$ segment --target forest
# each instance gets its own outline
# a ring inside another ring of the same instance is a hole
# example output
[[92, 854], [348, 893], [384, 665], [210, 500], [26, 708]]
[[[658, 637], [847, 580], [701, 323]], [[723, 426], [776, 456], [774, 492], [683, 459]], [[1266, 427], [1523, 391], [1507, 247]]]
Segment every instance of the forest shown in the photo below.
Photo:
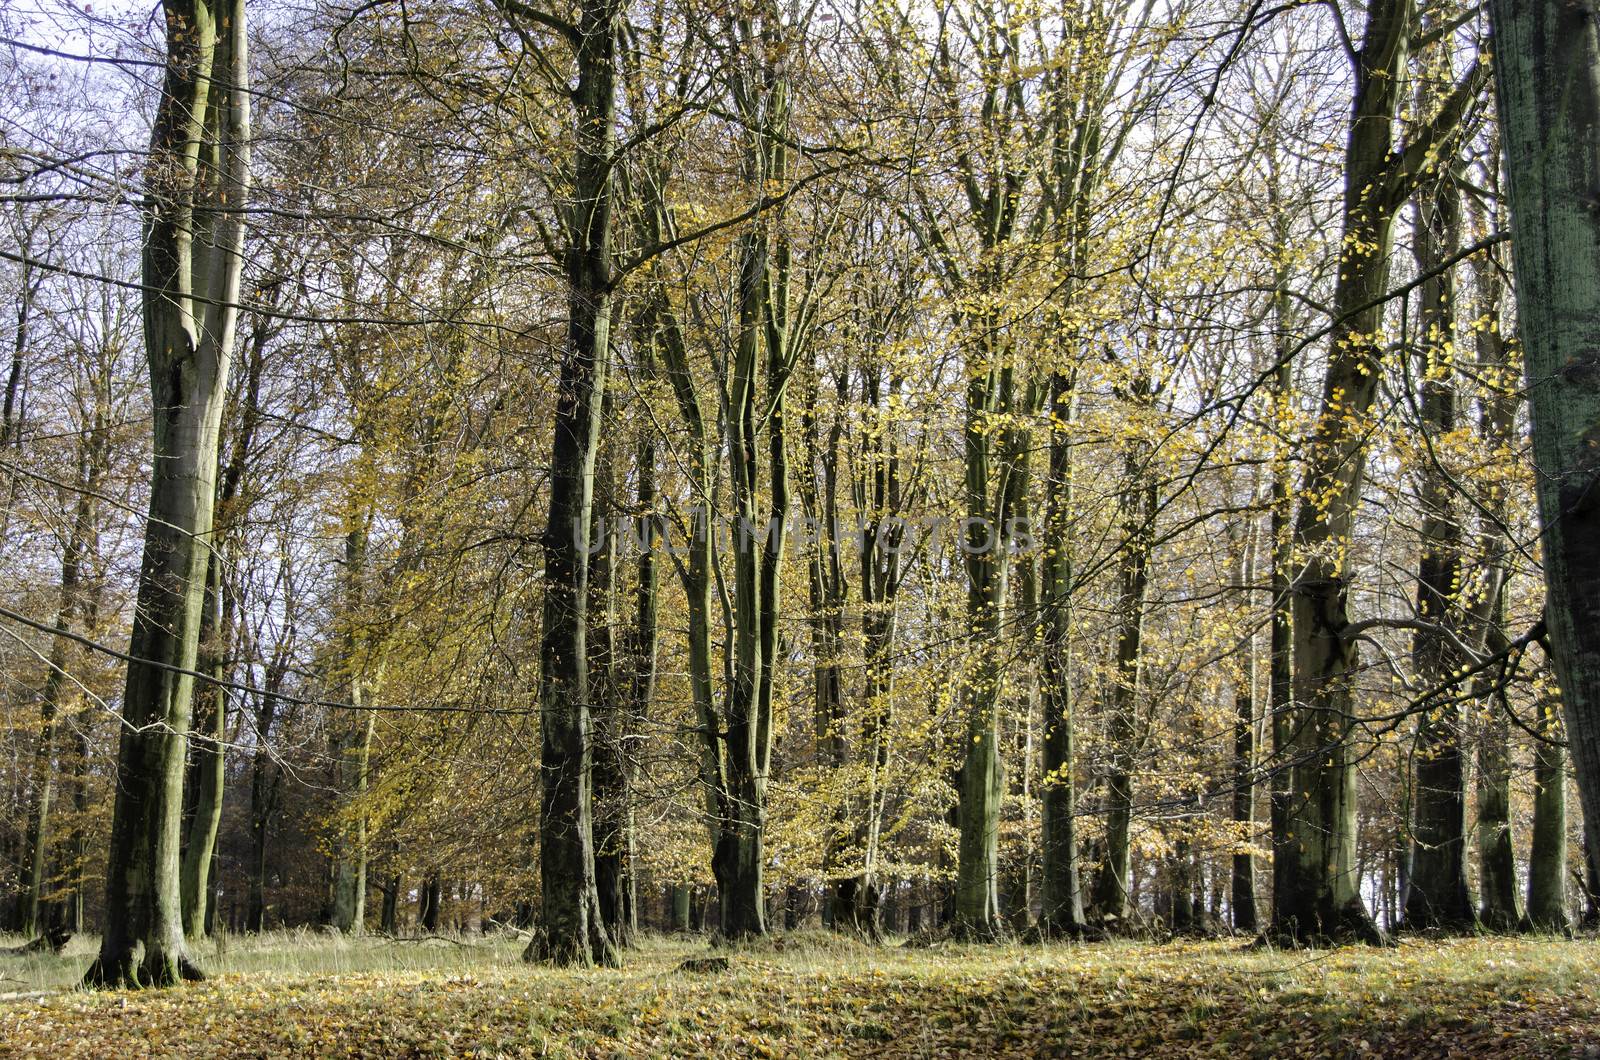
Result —
[[1554, 1055], [1600, 1042], [1600, 2], [1499, 0], [0, 0], [0, 295], [9, 316], [0, 363], [0, 1054], [242, 1055]]

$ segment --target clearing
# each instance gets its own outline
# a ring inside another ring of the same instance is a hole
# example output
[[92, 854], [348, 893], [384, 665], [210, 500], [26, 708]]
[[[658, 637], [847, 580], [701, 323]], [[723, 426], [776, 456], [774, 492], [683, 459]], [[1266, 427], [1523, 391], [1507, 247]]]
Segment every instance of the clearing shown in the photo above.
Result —
[[700, 939], [653, 939], [631, 952], [622, 971], [555, 970], [523, 964], [515, 939], [343, 940], [307, 931], [207, 942], [200, 955], [213, 980], [169, 991], [86, 993], [69, 987], [89, 960], [93, 939], [77, 938], [63, 956], [1, 957], [0, 1054], [36, 1056], [874, 1056], [1600, 1056], [1600, 947], [1592, 940], [1486, 938], [1405, 942], [1390, 950], [1248, 951], [1239, 940], [998, 946], [871, 947], [811, 933], [731, 951], [728, 971], [701, 975], [678, 970], [679, 962], [708, 953]]

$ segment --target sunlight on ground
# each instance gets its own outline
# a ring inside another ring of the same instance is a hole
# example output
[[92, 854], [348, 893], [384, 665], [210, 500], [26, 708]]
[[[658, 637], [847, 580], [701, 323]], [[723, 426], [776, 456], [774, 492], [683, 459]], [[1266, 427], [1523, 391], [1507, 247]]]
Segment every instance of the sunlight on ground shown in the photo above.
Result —
[[0, 1004], [0, 1051], [25, 1055], [553, 1055], [557, 1056], [940, 1055], [1581, 1055], [1600, 1042], [1600, 948], [1592, 941], [1474, 939], [1309, 952], [1250, 952], [1238, 941], [928, 948], [868, 947], [811, 934], [734, 950], [727, 973], [700, 975], [678, 971], [681, 960], [707, 952], [701, 940], [656, 939], [631, 952], [622, 971], [561, 971], [523, 964], [515, 939], [343, 940], [305, 932], [223, 940], [200, 951], [211, 982], [164, 992], [91, 994], [67, 989], [88, 962], [92, 940], [78, 939], [61, 958], [0, 958], [9, 999]]

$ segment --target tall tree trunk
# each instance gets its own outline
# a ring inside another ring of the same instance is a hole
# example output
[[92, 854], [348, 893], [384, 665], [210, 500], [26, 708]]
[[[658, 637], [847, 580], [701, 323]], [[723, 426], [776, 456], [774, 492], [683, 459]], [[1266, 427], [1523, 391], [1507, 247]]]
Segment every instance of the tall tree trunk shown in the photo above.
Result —
[[[766, 793], [773, 737], [773, 699], [779, 656], [780, 576], [790, 507], [786, 427], [786, 395], [796, 334], [790, 302], [790, 248], [778, 220], [762, 216], [737, 238], [737, 327], [728, 388], [727, 441], [730, 489], [736, 517], [731, 679], [726, 697], [723, 818], [713, 853], [713, 869], [719, 885], [721, 931], [728, 939], [760, 935], [767, 931], [764, 892]], [[748, 134], [741, 178], [758, 199], [788, 180], [789, 87], [781, 56], [796, 45], [775, 4], [760, 4], [750, 16], [729, 22], [743, 61], [734, 67], [732, 89]], [[761, 441], [766, 443], [766, 489], [762, 487]]]
[[615, 195], [616, 47], [622, 14], [617, 0], [580, 0], [577, 25], [563, 27], [574, 52], [577, 84], [572, 94], [576, 143], [571, 199], [565, 210], [565, 267], [568, 289], [567, 336], [560, 363], [548, 517], [543, 537], [545, 568], [540, 690], [541, 744], [540, 868], [542, 913], [539, 928], [524, 957], [564, 965], [615, 965], [619, 959], [602, 920], [595, 876], [592, 792], [591, 730], [586, 634], [588, 559], [601, 400], [606, 386], [613, 282], [612, 217]]
[[[687, 607], [687, 632], [688, 674], [701, 754], [699, 770], [715, 860], [724, 823], [732, 818], [731, 798], [722, 731], [723, 725], [715, 703], [711, 642], [711, 613], [715, 542], [712, 425], [701, 409], [681, 327], [666, 293], [658, 290], [649, 304], [650, 324], [659, 340], [667, 374], [689, 439], [690, 486], [694, 504], [685, 528], [687, 561], [674, 550], [668, 550], [678, 569]], [[657, 193], [646, 208], [649, 240], [658, 244], [671, 229], [671, 218], [659, 196], [662, 180], [647, 185]]]
[[277, 718], [278, 692], [286, 670], [287, 652], [280, 651], [274, 662], [269, 665], [257, 706], [255, 721], [256, 746], [252, 759], [250, 809], [251, 854], [246, 873], [247, 879], [246, 930], [256, 934], [266, 929], [266, 892], [268, 843], [273, 820], [278, 807], [282, 776], [278, 762], [270, 747], [273, 726]]
[[1507, 165], [1519, 324], [1525, 355], [1547, 592], [1545, 618], [1554, 666], [1566, 714], [1566, 731], [1583, 806], [1588, 849], [1600, 850], [1600, 487], [1600, 240], [1593, 198], [1600, 181], [1600, 16], [1594, 0], [1555, 4], [1521, 0], [1491, 0], [1502, 141]]
[[[1457, 514], [1454, 486], [1437, 453], [1428, 453], [1421, 469], [1420, 501], [1423, 511], [1416, 596], [1417, 619], [1430, 625], [1413, 635], [1413, 669], [1423, 687], [1443, 689], [1435, 698], [1421, 702], [1416, 734], [1412, 865], [1403, 916], [1406, 927], [1414, 929], [1473, 930], [1478, 923], [1467, 881], [1467, 765], [1462, 745], [1466, 698], [1452, 680], [1468, 661], [1454, 645], [1468, 632], [1461, 600], [1465, 563], [1463, 533]], [[1422, 337], [1415, 364], [1420, 390], [1418, 410], [1422, 433], [1442, 439], [1458, 426], [1455, 383], [1455, 281], [1445, 261], [1459, 249], [1460, 203], [1451, 167], [1418, 197], [1414, 233], [1416, 265], [1423, 279], [1418, 327]]]
[[1511, 766], [1510, 759], [1510, 717], [1495, 703], [1481, 736], [1478, 751], [1478, 819], [1480, 919], [1485, 928], [1495, 931], [1516, 931], [1523, 920], [1511, 826], [1510, 797]]
[[[615, 944], [620, 947], [633, 945], [638, 933], [638, 885], [636, 868], [633, 793], [638, 772], [637, 740], [641, 737], [654, 692], [658, 640], [657, 575], [655, 564], [656, 504], [656, 449], [653, 435], [647, 431], [640, 439], [635, 454], [636, 492], [634, 510], [640, 531], [634, 538], [639, 548], [633, 596], [634, 612], [620, 655], [611, 671], [608, 716], [596, 745], [606, 764], [596, 761], [596, 872], [602, 918]], [[649, 380], [655, 373], [653, 324], [640, 328], [640, 377]], [[614, 543], [607, 562], [614, 563], [619, 543]]]
[[[99, 956], [85, 975], [89, 984], [163, 985], [200, 974], [187, 957], [182, 925], [179, 862], [183, 766], [212, 526], [220, 429], [238, 300], [248, 169], [249, 101], [245, 14], [243, 0], [167, 0], [167, 68], [152, 139], [144, 250], [145, 336], [153, 398], [155, 466], [125, 691], [107, 877], [106, 919]], [[142, 941], [144, 958], [135, 968], [135, 949]]]
[[1294, 531], [1298, 566], [1291, 584], [1294, 702], [1290, 751], [1293, 767], [1281, 872], [1274, 916], [1274, 933], [1298, 939], [1344, 937], [1375, 940], [1380, 936], [1361, 899], [1356, 861], [1357, 806], [1354, 680], [1360, 664], [1348, 617], [1354, 532], [1364, 478], [1368, 416], [1382, 371], [1380, 336], [1396, 213], [1480, 89], [1485, 70], [1476, 64], [1402, 150], [1395, 147], [1398, 108], [1405, 95], [1409, 45], [1416, 28], [1415, 0], [1377, 0], [1369, 5], [1361, 49], [1355, 54], [1355, 91], [1346, 152], [1339, 272], [1334, 299], [1335, 317], [1320, 414], [1305, 447], [1306, 473]]
[[[1106, 832], [1104, 858], [1096, 884], [1096, 915], [1110, 927], [1121, 927], [1130, 914], [1130, 842], [1133, 802], [1132, 778], [1138, 733], [1137, 719], [1143, 658], [1144, 614], [1153, 519], [1157, 500], [1155, 485], [1148, 484], [1148, 449], [1141, 443], [1131, 447], [1124, 459], [1124, 483], [1120, 500], [1122, 551], [1118, 564], [1117, 631], [1114, 646], [1114, 672], [1107, 705], [1107, 736], [1110, 760], [1106, 776]], [[1142, 396], [1149, 388], [1142, 381], [1135, 388]]]
[[[1475, 679], [1473, 693], [1486, 719], [1481, 729], [1477, 751], [1478, 777], [1479, 923], [1493, 931], [1515, 931], [1522, 925], [1523, 915], [1511, 825], [1511, 773], [1510, 715], [1504, 687], [1497, 687], [1491, 673]], [[1485, 254], [1473, 259], [1477, 303], [1474, 312], [1486, 325], [1475, 330], [1479, 377], [1494, 381], [1480, 402], [1478, 427], [1483, 446], [1492, 452], [1517, 445], [1516, 408], [1520, 386], [1506, 370], [1508, 362], [1501, 310], [1504, 288], [1500, 267]], [[1498, 512], [1505, 499], [1503, 486], [1491, 484], [1482, 490], [1479, 500], [1479, 629], [1474, 632], [1475, 642], [1493, 651], [1505, 650], [1507, 640], [1503, 634], [1506, 574], [1511, 544]], [[1480, 216], [1475, 227], [1486, 230], [1491, 222]]]
[[1071, 663], [1073, 568], [1071, 522], [1073, 515], [1073, 460], [1071, 428], [1074, 418], [1075, 392], [1071, 376], [1059, 371], [1051, 378], [1049, 460], [1046, 484], [1046, 526], [1041, 572], [1042, 701], [1043, 717], [1041, 788], [1041, 907], [1039, 930], [1044, 937], [1081, 934], [1086, 924], [1077, 858], [1073, 688]]
[[[872, 419], [871, 441], [867, 443], [856, 488], [858, 505], [863, 511], [863, 530], [859, 561], [859, 586], [863, 651], [861, 750], [867, 772], [863, 796], [865, 805], [857, 823], [856, 841], [863, 854], [851, 911], [857, 930], [872, 938], [880, 937], [880, 905], [882, 894], [878, 878], [895, 683], [894, 651], [902, 570], [900, 557], [905, 533], [899, 517], [904, 505], [900, 453], [891, 417], [898, 404], [903, 380], [892, 372], [886, 382], [878, 365], [863, 367], [863, 398]], [[892, 290], [875, 310], [873, 330], [885, 343], [899, 304]]]
[[[839, 410], [830, 426], [824, 443], [813, 411], [820, 406], [819, 365], [814, 365], [802, 416], [802, 436], [806, 458], [799, 479], [803, 511], [817, 529], [807, 565], [813, 672], [814, 745], [818, 762], [837, 778], [844, 778], [851, 762], [842, 679], [844, 660], [843, 615], [847, 592], [842, 563], [837, 497], [840, 448], [848, 390], [848, 373], [842, 369], [835, 378], [834, 396]], [[825, 828], [822, 869], [828, 886], [824, 921], [838, 931], [860, 930], [856, 914], [860, 888], [860, 875], [841, 866], [843, 860], [854, 861], [851, 796], [848, 783], [832, 792], [837, 801]]]
[[[193, 760], [187, 783], [194, 799], [180, 864], [180, 887], [184, 933], [190, 940], [205, 937], [208, 912], [212, 903], [211, 870], [221, 816], [225, 765], [224, 753], [226, 692], [218, 682], [194, 690], [198, 711], [189, 741]], [[220, 557], [215, 550], [209, 561], [200, 637], [201, 670], [221, 682], [229, 672], [226, 660], [232, 625], [232, 600], [224, 600]]]
[[[39, 731], [37, 735], [29, 787], [31, 798], [23, 847], [23, 876], [17, 916], [18, 933], [30, 939], [43, 929], [41, 917], [43, 895], [49, 873], [50, 828], [55, 779], [55, 753], [57, 720], [67, 660], [66, 639], [58, 636], [53, 643], [47, 664], [49, 668], [42, 695]], [[58, 615], [56, 627], [59, 632], [66, 632], [69, 614], [64, 607]]]
[[1528, 869], [1527, 919], [1533, 930], [1567, 934], [1571, 927], [1566, 904], [1567, 856], [1566, 759], [1564, 748], [1557, 742], [1562, 735], [1553, 704], [1540, 704], [1539, 740], [1534, 749], [1534, 796], [1532, 837]]
[[[1268, 731], [1271, 743], [1272, 767], [1269, 789], [1269, 827], [1273, 858], [1273, 910], [1291, 886], [1288, 877], [1294, 865], [1289, 833], [1289, 813], [1293, 766], [1293, 670], [1292, 601], [1289, 589], [1293, 563], [1293, 540], [1291, 532], [1292, 483], [1284, 445], [1275, 450], [1272, 474], [1270, 526], [1272, 545], [1270, 582], [1271, 606], [1268, 657]], [[1275, 316], [1278, 327], [1272, 394], [1275, 417], [1279, 422], [1287, 422], [1293, 393], [1292, 364], [1289, 354], [1289, 305], [1286, 269], [1281, 271], [1274, 292]]]
[[[193, 802], [183, 853], [181, 886], [185, 932], [190, 939], [210, 934], [216, 918], [218, 844], [216, 840], [222, 814], [225, 773], [226, 693], [222, 685], [233, 669], [228, 654], [234, 643], [236, 603], [221, 575], [233, 556], [239, 538], [231, 525], [261, 417], [260, 390], [266, 364], [265, 347], [274, 327], [269, 313], [257, 313], [248, 343], [244, 374], [229, 459], [221, 471], [215, 513], [216, 534], [208, 567], [207, 596], [202, 622], [200, 658], [216, 681], [198, 690], [199, 716], [190, 741], [193, 760], [185, 797]], [[270, 289], [276, 293], [280, 286], [274, 281]]]
[[371, 667], [371, 638], [365, 630], [372, 617], [366, 612], [370, 523], [373, 516], [370, 506], [353, 513], [345, 539], [345, 599], [347, 631], [345, 637], [345, 677], [350, 710], [335, 720], [330, 752], [336, 774], [338, 805], [334, 841], [334, 875], [330, 923], [338, 932], [354, 935], [364, 934], [365, 923], [368, 859], [367, 812], [364, 804], [376, 717], [367, 707]]
[[[628, 827], [628, 744], [629, 683], [624, 676], [628, 666], [621, 655], [628, 650], [626, 635], [616, 632], [621, 533], [618, 523], [617, 476], [614, 444], [602, 437], [597, 460], [594, 506], [595, 541], [590, 544], [587, 642], [589, 679], [593, 709], [593, 774], [595, 877], [601, 919], [613, 944], [620, 948], [632, 943], [628, 896], [631, 836]], [[614, 422], [614, 401], [608, 392], [602, 403], [602, 420]]]
[[[1257, 665], [1256, 638], [1252, 635], [1246, 639], [1243, 671], [1235, 685], [1235, 713], [1233, 741], [1234, 784], [1232, 814], [1242, 842], [1254, 842], [1256, 766], [1255, 762]], [[1231, 904], [1233, 929], [1253, 933], [1258, 929], [1255, 880], [1256, 868], [1254, 855], [1247, 850], [1233, 854], [1231, 869]], [[1241, 554], [1241, 584], [1248, 595], [1254, 592], [1256, 577], [1257, 525], [1253, 518], [1245, 532], [1247, 536]]]

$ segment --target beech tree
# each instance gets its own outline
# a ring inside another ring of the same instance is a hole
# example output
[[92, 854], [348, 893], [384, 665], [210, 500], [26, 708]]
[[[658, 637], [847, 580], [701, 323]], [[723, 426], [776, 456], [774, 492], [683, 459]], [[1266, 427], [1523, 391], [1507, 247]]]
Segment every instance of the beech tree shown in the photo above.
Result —
[[[1596, 424], [1600, 424], [1600, 389], [1594, 367], [1596, 310], [1600, 308], [1600, 244], [1591, 200], [1600, 159], [1595, 130], [1600, 118], [1600, 32], [1592, 3], [1553, 5], [1499, 0], [1491, 4], [1497, 93], [1507, 171], [1519, 330], [1524, 347], [1547, 593], [1544, 615], [1584, 812], [1584, 829], [1590, 851], [1600, 849], [1600, 646], [1600, 604], [1592, 588], [1600, 578], [1600, 536], [1596, 529]], [[1550, 776], [1547, 752], [1542, 775]], [[1551, 909], [1541, 902], [1541, 918]]]
[[[165, 6], [168, 56], [147, 170], [144, 281], [145, 345], [153, 397], [155, 464], [123, 706], [107, 882], [106, 918], [99, 955], [84, 977], [92, 985], [163, 985], [200, 975], [185, 946], [179, 867], [185, 735], [189, 727], [211, 552], [220, 424], [231, 358], [243, 260], [244, 204], [249, 185], [250, 109], [246, 20], [242, 0], [215, 5], [175, 0]], [[144, 956], [135, 966], [135, 948], [142, 943]]]

